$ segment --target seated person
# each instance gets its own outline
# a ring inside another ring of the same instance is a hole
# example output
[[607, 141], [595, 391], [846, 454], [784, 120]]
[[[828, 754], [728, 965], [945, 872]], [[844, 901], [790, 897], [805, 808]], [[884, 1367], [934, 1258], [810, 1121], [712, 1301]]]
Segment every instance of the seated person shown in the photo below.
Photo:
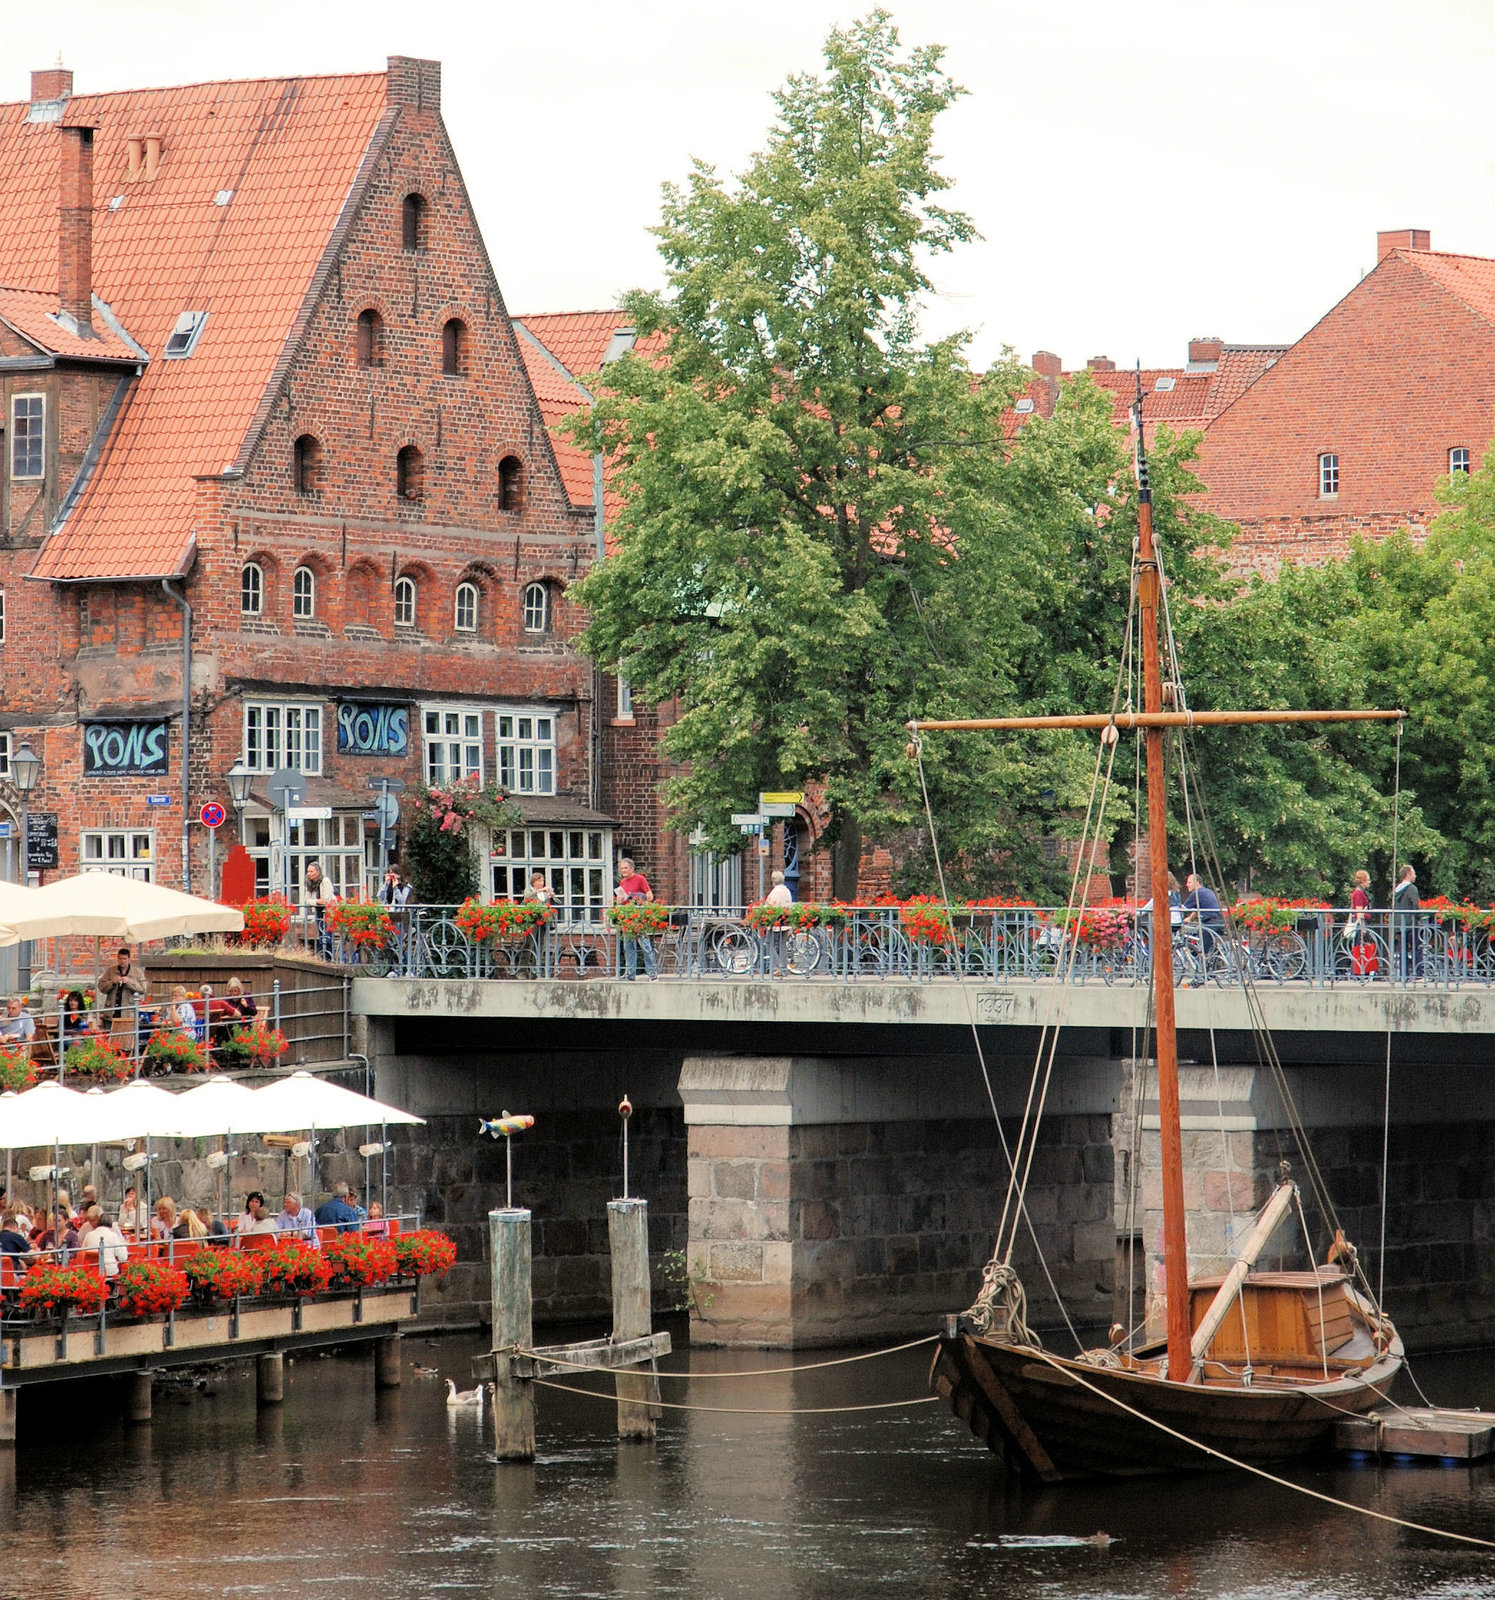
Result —
[[8, 1044], [22, 1044], [30, 1042], [35, 1036], [35, 1021], [24, 1008], [20, 997], [12, 996], [7, 1000], [5, 1015], [0, 1021], [0, 1040]]
[[177, 1210], [174, 1200], [169, 1197], [162, 1197], [156, 1202], [155, 1213], [150, 1222], [150, 1236], [152, 1240], [164, 1241], [172, 1237], [177, 1224]]
[[276, 1221], [266, 1212], [264, 1194], [259, 1191], [253, 1191], [246, 1196], [245, 1211], [239, 1215], [236, 1231], [240, 1235], [259, 1233], [276, 1232]]
[[[139, 1233], [144, 1221], [144, 1214], [138, 1200], [138, 1190], [131, 1185], [126, 1191], [116, 1223], [122, 1232]], [[85, 1199], [84, 1213], [86, 1217], [92, 1209], [96, 1209], [96, 1202], [89, 1202], [88, 1197], [91, 1192], [91, 1186], [84, 1191]]]
[[196, 1211], [196, 1217], [203, 1230], [202, 1236], [211, 1244], [220, 1246], [227, 1245], [231, 1240], [231, 1234], [222, 1220], [215, 1217], [210, 1207], [199, 1207]]
[[367, 1220], [368, 1213], [360, 1203], [359, 1190], [350, 1184], [346, 1198], [348, 1204], [356, 1213], [360, 1224]]
[[367, 1219], [362, 1231], [368, 1234], [380, 1236], [387, 1235], [389, 1231], [389, 1222], [385, 1219], [382, 1205], [379, 1201], [375, 1200], [369, 1203]]
[[189, 1207], [184, 1206], [180, 1212], [178, 1220], [172, 1231], [175, 1239], [205, 1240], [208, 1236], [208, 1227], [200, 1217], [198, 1212]]
[[58, 1252], [58, 1264], [66, 1264], [79, 1246], [79, 1235], [71, 1220], [67, 1207], [60, 1206], [57, 1210], [53, 1226], [41, 1232], [34, 1242], [37, 1252]]
[[291, 1233], [316, 1248], [319, 1243], [316, 1232], [316, 1220], [312, 1212], [303, 1205], [301, 1194], [292, 1191], [285, 1193], [282, 1212], [275, 1217], [275, 1225], [279, 1231]]
[[63, 1002], [60, 1023], [60, 1034], [65, 1045], [93, 1033], [93, 1022], [87, 1009], [83, 992], [77, 988], [67, 992]]
[[254, 996], [246, 990], [244, 985], [238, 977], [233, 977], [229, 980], [223, 1002], [233, 1010], [241, 1020], [252, 1021], [256, 1017], [258, 1009]]
[[97, 1254], [100, 1271], [107, 1279], [113, 1279], [128, 1260], [129, 1251], [126, 1241], [113, 1225], [112, 1219], [107, 1213], [99, 1212], [96, 1226], [81, 1237], [78, 1253]]
[[201, 1041], [204, 1036], [204, 1029], [195, 1006], [188, 996], [184, 986], [178, 985], [172, 989], [170, 1015], [174, 1024], [195, 1039]]
[[17, 1266], [27, 1266], [38, 1259], [38, 1253], [33, 1247], [27, 1233], [27, 1225], [13, 1212], [0, 1220], [0, 1254], [12, 1257]]
[[319, 1226], [335, 1226], [342, 1232], [350, 1231], [358, 1225], [361, 1219], [359, 1213], [348, 1201], [349, 1184], [340, 1181], [334, 1187], [333, 1196], [316, 1209], [315, 1220]]

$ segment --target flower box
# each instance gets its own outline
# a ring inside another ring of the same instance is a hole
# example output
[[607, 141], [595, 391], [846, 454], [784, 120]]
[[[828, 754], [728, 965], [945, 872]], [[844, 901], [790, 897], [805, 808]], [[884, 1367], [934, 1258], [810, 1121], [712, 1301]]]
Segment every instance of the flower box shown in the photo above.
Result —
[[470, 896], [460, 907], [454, 919], [457, 926], [474, 942], [517, 943], [543, 927], [553, 917], [553, 906], [537, 901], [498, 901], [487, 903]]
[[175, 1310], [188, 1299], [192, 1287], [183, 1269], [158, 1261], [143, 1260], [126, 1262], [112, 1282], [119, 1309], [125, 1315], [143, 1317], [166, 1314]]
[[296, 1241], [288, 1241], [257, 1253], [262, 1271], [260, 1294], [302, 1297], [321, 1292], [328, 1288], [333, 1269], [323, 1253]]
[[188, 1281], [193, 1297], [201, 1303], [210, 1304], [216, 1301], [251, 1296], [259, 1292], [264, 1277], [260, 1255], [226, 1248], [210, 1247], [188, 1256], [181, 1269]]
[[27, 1273], [19, 1294], [20, 1308], [42, 1315], [51, 1316], [74, 1314], [94, 1315], [103, 1308], [108, 1286], [95, 1267], [80, 1265], [63, 1267], [43, 1262], [32, 1267]]
[[623, 939], [638, 939], [663, 933], [669, 928], [670, 908], [656, 903], [631, 901], [609, 906], [606, 918]]
[[246, 902], [238, 908], [244, 916], [244, 929], [238, 937], [243, 944], [256, 948], [268, 948], [281, 944], [289, 931], [294, 913], [293, 907], [281, 894]]
[[129, 1059], [104, 1036], [91, 1036], [76, 1041], [67, 1048], [64, 1057], [64, 1071], [76, 1077], [93, 1079], [99, 1082], [124, 1081], [132, 1076], [133, 1069]]
[[24, 1045], [19, 1047], [0, 1046], [0, 1091], [20, 1092], [34, 1085], [37, 1080], [36, 1071], [28, 1050]]
[[433, 1275], [444, 1276], [456, 1260], [457, 1252], [455, 1244], [449, 1237], [437, 1230], [418, 1230], [395, 1237], [392, 1241], [397, 1261], [397, 1271], [403, 1277]]
[[288, 1047], [286, 1035], [280, 1030], [257, 1022], [239, 1024], [218, 1047], [220, 1054], [229, 1065], [247, 1068], [271, 1068]]
[[359, 950], [367, 948], [382, 949], [391, 943], [395, 933], [394, 924], [388, 910], [380, 903], [363, 900], [345, 899], [338, 902], [327, 911], [327, 925], [333, 932]]
[[206, 1071], [209, 1065], [209, 1057], [206, 1048], [182, 1028], [166, 1028], [154, 1033], [145, 1048], [145, 1057], [160, 1070], [188, 1072]]
[[807, 903], [794, 903], [787, 905], [772, 905], [764, 903], [752, 906], [747, 911], [744, 919], [747, 925], [759, 931], [824, 927], [831, 928], [843, 928], [848, 920], [848, 912], [842, 906]]
[[398, 1272], [399, 1262], [395, 1244], [383, 1236], [354, 1233], [340, 1235], [324, 1247], [322, 1254], [330, 1270], [330, 1287], [334, 1289], [370, 1288], [384, 1282]]

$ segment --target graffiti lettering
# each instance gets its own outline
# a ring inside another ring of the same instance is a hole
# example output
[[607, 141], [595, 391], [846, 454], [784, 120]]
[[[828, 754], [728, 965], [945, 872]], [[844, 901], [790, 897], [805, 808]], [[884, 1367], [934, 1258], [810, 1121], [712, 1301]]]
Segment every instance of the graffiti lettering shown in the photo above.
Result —
[[346, 754], [403, 756], [408, 753], [409, 708], [402, 705], [369, 705], [345, 703], [338, 706], [338, 751]]
[[148, 775], [165, 774], [168, 770], [169, 735], [166, 721], [84, 724], [84, 775]]

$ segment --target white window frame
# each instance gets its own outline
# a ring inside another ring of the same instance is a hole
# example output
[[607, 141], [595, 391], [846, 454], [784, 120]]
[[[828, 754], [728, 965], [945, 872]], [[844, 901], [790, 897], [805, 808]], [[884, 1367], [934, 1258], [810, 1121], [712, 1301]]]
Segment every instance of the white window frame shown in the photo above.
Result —
[[246, 699], [243, 704], [243, 736], [241, 760], [250, 771], [269, 773], [288, 766], [308, 776], [320, 776], [323, 769], [324, 706], [317, 702]]
[[301, 906], [306, 867], [315, 860], [338, 898], [366, 894], [373, 875], [368, 859], [366, 830], [360, 813], [336, 811], [331, 819], [308, 819], [289, 823], [283, 813], [245, 810], [242, 821], [242, 841], [256, 868], [256, 896], [288, 892], [292, 905]]
[[294, 620], [312, 620], [316, 613], [316, 574], [312, 568], [303, 564], [295, 569], [292, 588], [292, 612]]
[[6, 622], [5, 590], [0, 587], [0, 646], [6, 642], [5, 636]]
[[1457, 474], [1461, 472], [1468, 474], [1472, 471], [1472, 459], [1470, 450], [1466, 447], [1452, 447], [1449, 451], [1449, 474], [1451, 479]]
[[[468, 582], [458, 584], [454, 598], [454, 630], [460, 632], [476, 632], [478, 624], [479, 590], [476, 584]], [[464, 597], [468, 603], [466, 608], [468, 620], [464, 621]]]
[[496, 773], [499, 785], [505, 792], [517, 795], [552, 795], [556, 793], [558, 758], [556, 713], [550, 708], [503, 707], [494, 712]]
[[153, 882], [156, 860], [155, 831], [150, 829], [123, 828], [119, 829], [84, 829], [79, 834], [79, 871], [84, 872], [104, 872], [145, 882]]
[[598, 926], [610, 899], [613, 869], [613, 830], [592, 825], [533, 824], [527, 827], [495, 832], [490, 856], [492, 897], [496, 900], [523, 900], [533, 871], [541, 871], [554, 897], [560, 926]]
[[[263, 614], [265, 594], [264, 568], [258, 562], [248, 561], [241, 566], [240, 613], [247, 616], [259, 616]], [[253, 604], [245, 604], [252, 590]]]
[[9, 778], [11, 773], [11, 766], [12, 736], [10, 732], [0, 732], [0, 778]]
[[[526, 585], [522, 595], [522, 628], [525, 633], [531, 635], [543, 635], [551, 630], [551, 595], [549, 586], [539, 581]], [[531, 619], [537, 616], [539, 620], [535, 622]], [[539, 603], [535, 604], [536, 596]]]
[[631, 683], [625, 672], [620, 668], [617, 675], [617, 703], [616, 716], [618, 721], [633, 721], [635, 716]]
[[401, 628], [414, 628], [417, 624], [418, 591], [415, 579], [407, 575], [397, 578], [394, 588], [394, 605], [393, 618], [395, 626]]
[[[35, 482], [44, 480], [46, 465], [47, 411], [45, 393], [27, 392], [12, 395], [10, 422], [11, 426], [9, 459], [11, 480], [18, 482]], [[22, 471], [18, 469], [23, 441], [21, 409], [24, 404], [28, 407], [25, 435], [27, 461], [32, 456], [31, 441], [36, 440], [36, 471]], [[31, 433], [29, 407], [32, 401], [39, 407], [36, 417], [37, 434]]]
[[1339, 458], [1336, 452], [1321, 452], [1318, 458], [1320, 499], [1336, 499], [1339, 491]]
[[430, 786], [447, 785], [473, 777], [480, 785], [484, 780], [484, 747], [483, 728], [485, 713], [482, 708], [469, 705], [430, 704], [421, 706], [421, 727], [424, 745], [423, 758], [426, 781]]

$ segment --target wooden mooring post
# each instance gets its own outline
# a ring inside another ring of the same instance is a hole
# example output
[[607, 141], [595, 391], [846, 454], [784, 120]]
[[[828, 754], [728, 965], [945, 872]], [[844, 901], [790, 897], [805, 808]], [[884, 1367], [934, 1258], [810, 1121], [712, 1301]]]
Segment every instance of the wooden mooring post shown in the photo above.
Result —
[[531, 1213], [527, 1208], [509, 1208], [489, 1212], [492, 1317], [491, 1368], [482, 1375], [492, 1378], [495, 1454], [499, 1460], [533, 1461], [535, 1453], [535, 1410], [531, 1374], [520, 1375], [515, 1352], [533, 1350], [533, 1321]]
[[[613, 1344], [649, 1338], [653, 1333], [648, 1238], [648, 1201], [624, 1198], [607, 1203], [612, 1270]], [[618, 1434], [622, 1438], [653, 1439], [656, 1434], [659, 1392], [651, 1357], [650, 1372], [618, 1372], [616, 1377]]]

